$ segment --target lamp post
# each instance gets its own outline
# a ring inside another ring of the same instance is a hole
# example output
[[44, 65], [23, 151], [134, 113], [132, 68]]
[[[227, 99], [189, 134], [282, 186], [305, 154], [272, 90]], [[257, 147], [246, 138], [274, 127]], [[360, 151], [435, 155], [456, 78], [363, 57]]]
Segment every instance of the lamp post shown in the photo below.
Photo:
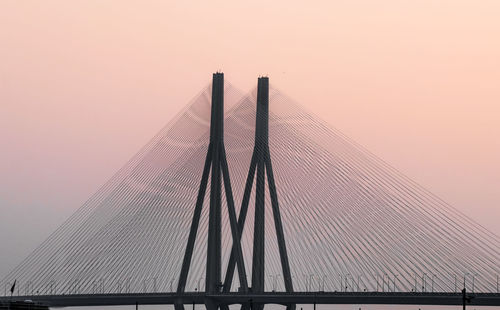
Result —
[[431, 283], [431, 292], [434, 292], [434, 280], [436, 276], [435, 274], [432, 274]]
[[496, 279], [496, 292], [499, 293], [499, 277], [497, 274]]
[[[195, 310], [195, 301], [193, 297], [193, 300], [192, 309]], [[198, 290], [198, 289], [196, 286], [195, 291], [196, 294]]]
[[270, 278], [269, 285], [273, 292], [274, 292], [273, 284], [274, 280], [274, 276], [272, 275], [268, 275], [269, 280]]
[[396, 283], [398, 276], [398, 274], [395, 274], [394, 277], [393, 284], [394, 286], [393, 291], [396, 292]]
[[474, 293], [475, 281], [475, 276], [478, 275], [473, 273], [472, 276], [472, 291], [471, 289], [472, 293]]
[[347, 275], [346, 273], [345, 282], [345, 290], [347, 293], [349, 285], [348, 279], [350, 276], [349, 272]]
[[73, 282], [73, 294], [77, 294], [79, 290], [79, 279], [75, 279]]
[[49, 283], [50, 290], [50, 294], [53, 295], [54, 295], [55, 290], [54, 287], [55, 289], [55, 284], [56, 284], [55, 280], [51, 280]]
[[463, 279], [463, 288], [466, 289], [466, 278], [468, 274], [469, 276], [469, 273], [465, 273]]
[[143, 292], [146, 293], [147, 292], [147, 288], [146, 279], [143, 279]]
[[32, 287], [32, 282], [30, 281], [28, 281], [25, 288], [25, 295], [29, 295], [31, 290], [30, 289], [31, 285]]
[[6, 282], [4, 286], [4, 296], [7, 296], [7, 293], [8, 287], [12, 287], [10, 286], [13, 284]]
[[422, 278], [422, 292], [425, 292], [426, 288], [426, 273], [423, 273]]
[[[383, 274], [382, 275], [382, 292], [386, 291], [385, 290], [385, 277], [388, 275], [385, 273]], [[387, 288], [388, 290], [389, 292], [389, 284]]]
[[197, 287], [195, 287], [201, 291], [201, 288], [200, 283], [202, 279], [205, 279], [202, 277], [200, 277], [197, 282]]

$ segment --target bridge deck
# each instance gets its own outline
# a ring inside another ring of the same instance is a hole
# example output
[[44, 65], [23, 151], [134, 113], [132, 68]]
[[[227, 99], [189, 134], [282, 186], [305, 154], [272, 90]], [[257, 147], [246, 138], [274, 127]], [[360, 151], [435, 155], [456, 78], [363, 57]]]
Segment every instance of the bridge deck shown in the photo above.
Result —
[[[217, 303], [226, 304], [258, 303], [273, 304], [285, 304], [289, 303], [302, 304], [383, 304], [432, 305], [462, 305], [462, 293], [431, 293], [375, 292], [299, 292], [295, 293], [275, 292], [255, 294], [230, 293], [211, 295], [203, 293], [186, 293], [182, 294], [170, 293], [119, 294], [64, 295], [26, 296], [0, 297], [0, 304], [11, 302], [29, 300], [51, 307], [94, 306], [127, 305], [133, 305], [137, 303], [143, 305], [157, 305], [174, 304], [174, 302], [180, 302], [184, 304], [204, 304], [206, 299], [210, 299]], [[500, 293], [478, 293], [467, 295], [473, 298], [468, 305], [483, 306], [500, 306]]]

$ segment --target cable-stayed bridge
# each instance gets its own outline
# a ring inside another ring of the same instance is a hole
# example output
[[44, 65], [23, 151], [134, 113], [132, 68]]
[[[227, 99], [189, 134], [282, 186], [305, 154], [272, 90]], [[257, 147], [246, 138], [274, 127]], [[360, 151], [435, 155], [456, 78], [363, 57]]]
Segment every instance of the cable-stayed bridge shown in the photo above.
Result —
[[227, 310], [229, 304], [241, 304], [243, 308], [261, 309], [267, 303], [283, 304], [290, 309], [302, 303], [461, 304], [463, 287], [473, 297], [470, 302], [477, 305], [499, 305], [500, 238], [424, 189], [269, 85], [268, 78], [259, 78], [258, 88], [244, 97], [217, 72], [211, 85], [204, 90], [142, 149], [105, 185], [1, 282], [4, 296], [0, 302], [30, 299], [51, 306], [67, 306], [140, 304], [172, 304], [179, 310], [186, 304], [203, 303], [207, 308]]

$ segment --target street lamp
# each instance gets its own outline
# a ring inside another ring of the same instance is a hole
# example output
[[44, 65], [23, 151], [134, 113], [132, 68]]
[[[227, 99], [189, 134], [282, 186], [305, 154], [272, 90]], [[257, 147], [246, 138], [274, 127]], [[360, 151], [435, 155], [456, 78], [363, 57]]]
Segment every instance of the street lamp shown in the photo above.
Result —
[[56, 282], [55, 280], [51, 280], [49, 283], [50, 287], [50, 294], [53, 295], [54, 295], [55, 290]]
[[128, 277], [127, 281], [126, 282], [126, 292], [128, 293], [130, 292], [131, 278], [132, 277]]
[[103, 278], [100, 279], [101, 289], [101, 293], [104, 294], [105, 292], [105, 279]]
[[308, 283], [308, 278], [306, 274], [303, 274], [303, 275], [305, 279], [305, 286], [306, 292], [310, 291], [307, 289], [309, 288]]
[[[195, 310], [195, 301], [193, 297], [193, 300], [192, 309]], [[195, 291], [196, 294], [198, 290], [198, 289], [196, 286]]]
[[432, 274], [431, 285], [431, 292], [434, 292], [434, 280], [436, 276], [435, 274]]
[[473, 273], [472, 276], [472, 293], [474, 293], [475, 281], [475, 276], [476, 276], [478, 275]]
[[466, 288], [466, 276], [471, 274], [467, 273], [465, 273], [463, 279], [463, 286], [465, 290]]
[[385, 287], [385, 278], [387, 275], [388, 280], [387, 291], [390, 291], [389, 280], [389, 276], [385, 273], [383, 274], [382, 275], [382, 290], [384, 293]]
[[25, 288], [25, 295], [29, 295], [30, 293], [30, 288], [32, 285], [31, 281], [28, 281]]
[[73, 282], [73, 294], [77, 294], [78, 292], [79, 279], [75, 279]]
[[417, 281], [418, 283], [417, 279], [417, 275], [418, 274], [414, 273], [414, 292], [417, 292], [417, 284], [418, 286]]
[[273, 284], [274, 280], [274, 279], [273, 275], [268, 275], [268, 279], [269, 277], [270, 279], [269, 283], [270, 282], [269, 286], [271, 287], [273, 292], [274, 292]]
[[425, 292], [426, 288], [426, 273], [423, 273], [422, 278], [422, 292]]
[[200, 283], [202, 279], [205, 279], [202, 277], [200, 277], [197, 282], [197, 287], [195, 287], [201, 291], [201, 288]]

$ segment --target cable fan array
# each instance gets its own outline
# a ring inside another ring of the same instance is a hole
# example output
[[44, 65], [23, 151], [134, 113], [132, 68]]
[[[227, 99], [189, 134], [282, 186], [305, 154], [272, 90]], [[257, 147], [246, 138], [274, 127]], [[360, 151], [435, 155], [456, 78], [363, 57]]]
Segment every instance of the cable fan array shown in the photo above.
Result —
[[[455, 291], [464, 286], [473, 291], [493, 292], [497, 289], [500, 272], [500, 238], [441, 200], [293, 101], [275, 88], [271, 88], [269, 108], [269, 144], [293, 282], [295, 291]], [[1, 282], [6, 289], [16, 280], [16, 295], [51, 294], [170, 292], [176, 289], [209, 139], [210, 103], [211, 89], [209, 85], [79, 209]], [[256, 89], [243, 97], [231, 84], [225, 84], [225, 119], [224, 138], [237, 213], [240, 206], [254, 144]], [[266, 208], [266, 233], [265, 256], [266, 290], [285, 291], [271, 208]], [[204, 205], [186, 286], [187, 291], [204, 291], [208, 208]], [[231, 233], [227, 214], [222, 214], [222, 270], [226, 270], [231, 250]], [[253, 236], [251, 229], [245, 228], [240, 238], [248, 275], [251, 267]], [[253, 227], [253, 212], [248, 212], [246, 227]], [[240, 284], [235, 276], [232, 287], [235, 291]], [[253, 193], [250, 199], [251, 209], [255, 202]], [[266, 192], [266, 205], [272, 204]]]

